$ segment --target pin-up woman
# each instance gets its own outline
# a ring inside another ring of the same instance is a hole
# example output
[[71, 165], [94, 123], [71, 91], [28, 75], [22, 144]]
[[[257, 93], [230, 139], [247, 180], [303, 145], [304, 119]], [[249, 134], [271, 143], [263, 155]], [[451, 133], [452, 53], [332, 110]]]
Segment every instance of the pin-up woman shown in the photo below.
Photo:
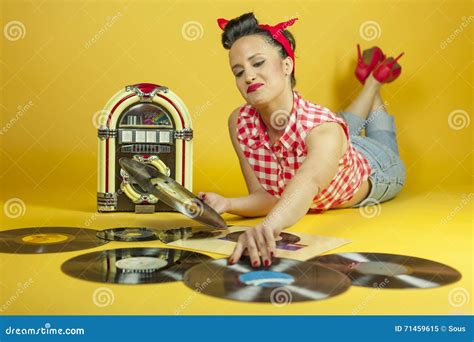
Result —
[[[394, 81], [402, 71], [397, 61], [401, 56], [386, 58], [378, 46], [361, 52], [358, 45], [358, 62], [355, 75], [364, 86], [355, 100], [342, 112], [335, 114], [325, 107], [311, 102], [304, 98], [295, 90], [295, 39], [286, 28], [296, 22], [297, 18], [272, 26], [259, 24], [252, 12], [228, 21], [220, 18], [217, 23], [223, 31], [222, 44], [229, 52], [230, 67], [245, 103], [230, 114], [228, 123], [231, 141], [240, 161], [240, 165], [248, 190], [249, 196], [237, 198], [226, 198], [216, 193], [200, 192], [199, 197], [220, 213], [226, 212], [247, 217], [265, 216], [264, 220], [241, 235], [229, 262], [236, 263], [243, 253], [248, 253], [252, 266], [269, 265], [275, 252], [275, 239], [284, 229], [293, 225], [309, 212], [318, 212], [336, 208], [352, 208], [386, 201], [396, 196], [400, 192], [405, 181], [405, 168], [399, 156], [393, 117], [386, 112], [379, 90], [384, 84]], [[365, 129], [365, 136], [360, 135]]]

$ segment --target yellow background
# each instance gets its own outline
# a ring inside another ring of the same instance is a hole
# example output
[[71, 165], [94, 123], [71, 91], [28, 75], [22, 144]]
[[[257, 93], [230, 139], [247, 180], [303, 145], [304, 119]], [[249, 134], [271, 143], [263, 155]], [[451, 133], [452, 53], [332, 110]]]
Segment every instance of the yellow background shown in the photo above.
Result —
[[[460, 287], [472, 294], [472, 195], [472, 165], [472, 74], [473, 12], [469, 1], [155, 1], [2, 1], [2, 30], [10, 21], [20, 21], [24, 26], [22, 39], [9, 40], [3, 31], [1, 55], [1, 87], [0, 182], [2, 202], [18, 197], [25, 204], [23, 216], [15, 217], [2, 213], [2, 229], [33, 226], [84, 226], [99, 228], [128, 225], [165, 226], [190, 223], [175, 213], [137, 217], [132, 214], [96, 214], [97, 142], [96, 115], [114, 93], [131, 83], [149, 82], [167, 86], [181, 97], [190, 111], [194, 126], [194, 191], [214, 191], [229, 196], [244, 195], [246, 190], [227, 132], [227, 117], [242, 101], [228, 66], [227, 51], [222, 48], [216, 17], [231, 18], [252, 10], [262, 23], [274, 23], [294, 17], [300, 19], [291, 29], [297, 40], [297, 89], [306, 98], [338, 112], [347, 106], [361, 88], [354, 75], [357, 42], [365, 49], [377, 44], [390, 56], [406, 53], [400, 61], [403, 68], [400, 78], [383, 88], [382, 94], [396, 120], [401, 154], [408, 171], [407, 184], [398, 198], [382, 205], [382, 214], [371, 220], [362, 217], [357, 209], [340, 210], [309, 216], [295, 226], [295, 230], [350, 238], [355, 242], [337, 251], [368, 251], [391, 252], [430, 258], [458, 267], [464, 276], [460, 283], [438, 289], [424, 291], [425, 298], [417, 291], [391, 291], [387, 294], [367, 297], [370, 290], [357, 288], [337, 298], [319, 303], [297, 304], [275, 312], [271, 306], [237, 303], [197, 296], [184, 313], [210, 313], [208, 307], [219, 313], [315, 314], [351, 313], [358, 304], [365, 303], [361, 313], [429, 313], [472, 312], [472, 301], [458, 307], [448, 304], [449, 291]], [[156, 286], [141, 286], [144, 296], [135, 300], [129, 286], [110, 286], [116, 293], [116, 303], [105, 309], [89, 304], [80, 308], [83, 296], [89, 296], [100, 284], [76, 282], [57, 271], [61, 262], [77, 253], [29, 256], [2, 255], [1, 306], [15, 291], [16, 285], [34, 274], [35, 285], [4, 311], [9, 314], [38, 313], [170, 313], [191, 292], [181, 284], [159, 285], [163, 290], [173, 289], [177, 299], [168, 298], [166, 291], [156, 295]], [[197, 32], [182, 33], [188, 22], [197, 22]], [[413, 304], [405, 310], [397, 307], [402, 298]], [[64, 290], [52, 297], [50, 283]], [[378, 26], [374, 32], [362, 30], [367, 25]], [[145, 298], [153, 298], [153, 308], [147, 307]], [[123, 247], [115, 242], [102, 248]], [[240, 221], [250, 224], [257, 220]]]

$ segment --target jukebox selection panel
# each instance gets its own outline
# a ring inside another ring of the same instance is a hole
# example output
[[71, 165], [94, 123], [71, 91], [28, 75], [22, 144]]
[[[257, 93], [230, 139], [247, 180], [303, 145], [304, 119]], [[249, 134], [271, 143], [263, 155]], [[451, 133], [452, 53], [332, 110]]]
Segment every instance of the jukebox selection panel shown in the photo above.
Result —
[[154, 104], [140, 104], [133, 107], [125, 113], [120, 122], [118, 132], [118, 142], [120, 146], [120, 151], [126, 153], [170, 153], [173, 142], [173, 136], [174, 126], [171, 117], [166, 113], [164, 109]]

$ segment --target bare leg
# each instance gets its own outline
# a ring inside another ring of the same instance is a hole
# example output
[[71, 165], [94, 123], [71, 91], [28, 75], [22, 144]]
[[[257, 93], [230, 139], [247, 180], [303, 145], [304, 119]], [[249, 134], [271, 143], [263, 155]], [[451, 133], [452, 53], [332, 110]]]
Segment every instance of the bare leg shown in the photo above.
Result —
[[371, 110], [371, 111], [375, 112], [380, 111], [386, 111], [385, 105], [387, 104], [383, 101], [383, 100], [380, 93], [380, 89], [379, 88], [375, 94], [373, 104]]
[[388, 113], [385, 107], [387, 103], [383, 101], [379, 89], [375, 94], [373, 104], [371, 110], [365, 123], [365, 130], [366, 136], [390, 148], [398, 155], [398, 145], [396, 135], [396, 129], [393, 116]]
[[356, 98], [343, 112], [349, 112], [358, 116], [365, 120], [369, 113], [369, 111], [373, 108], [375, 99], [377, 94], [379, 94], [378, 98], [380, 98], [379, 91], [382, 85], [381, 83], [376, 80], [372, 75], [369, 75], [364, 85], [362, 90]]

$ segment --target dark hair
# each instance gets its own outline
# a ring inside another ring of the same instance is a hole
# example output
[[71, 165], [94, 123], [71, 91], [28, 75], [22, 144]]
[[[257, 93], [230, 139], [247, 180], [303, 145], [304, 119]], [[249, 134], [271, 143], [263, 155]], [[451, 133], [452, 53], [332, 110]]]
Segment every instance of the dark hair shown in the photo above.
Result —
[[[271, 36], [269, 32], [260, 28], [257, 20], [252, 12], [250, 12], [233, 19], [228, 22], [222, 34], [222, 44], [225, 49], [230, 49], [233, 44], [240, 38], [245, 36], [258, 34], [264, 36], [269, 43], [277, 48], [282, 58], [289, 57], [282, 45]], [[290, 43], [291, 47], [295, 52], [296, 44], [293, 35], [287, 30], [283, 30], [282, 33]], [[296, 84], [296, 80], [293, 71], [291, 77], [291, 84], [293, 88]]]

